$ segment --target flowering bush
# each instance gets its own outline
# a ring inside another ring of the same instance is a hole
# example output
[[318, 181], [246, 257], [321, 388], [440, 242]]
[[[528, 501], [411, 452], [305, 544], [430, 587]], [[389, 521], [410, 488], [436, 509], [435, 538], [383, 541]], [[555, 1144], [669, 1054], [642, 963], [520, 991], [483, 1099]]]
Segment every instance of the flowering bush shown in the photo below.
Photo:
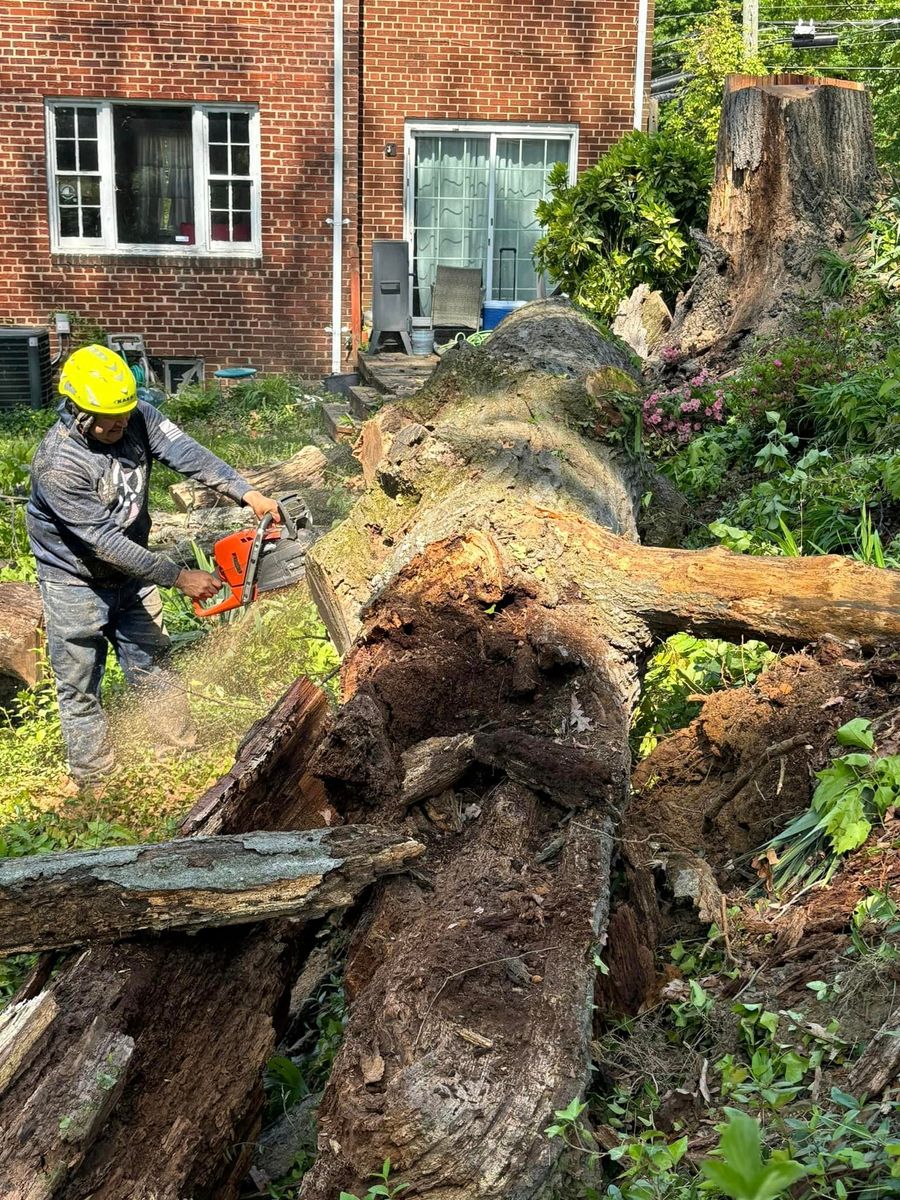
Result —
[[655, 391], [648, 395], [642, 405], [643, 429], [648, 442], [657, 441], [660, 449], [683, 446], [704, 429], [723, 422], [725, 418], [725, 392], [721, 387], [717, 387], [710, 372], [704, 367], [687, 382], [672, 389]]

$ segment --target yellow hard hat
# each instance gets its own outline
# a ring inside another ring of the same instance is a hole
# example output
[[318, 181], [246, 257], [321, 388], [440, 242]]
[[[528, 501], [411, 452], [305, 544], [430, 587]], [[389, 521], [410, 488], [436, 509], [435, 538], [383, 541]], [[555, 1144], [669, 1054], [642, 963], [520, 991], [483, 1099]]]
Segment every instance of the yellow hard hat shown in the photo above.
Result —
[[70, 356], [62, 370], [58, 392], [70, 399], [76, 407], [86, 412], [101, 415], [117, 416], [130, 412], [137, 404], [135, 379], [130, 369], [120, 355], [106, 347], [94, 344], [79, 349]]

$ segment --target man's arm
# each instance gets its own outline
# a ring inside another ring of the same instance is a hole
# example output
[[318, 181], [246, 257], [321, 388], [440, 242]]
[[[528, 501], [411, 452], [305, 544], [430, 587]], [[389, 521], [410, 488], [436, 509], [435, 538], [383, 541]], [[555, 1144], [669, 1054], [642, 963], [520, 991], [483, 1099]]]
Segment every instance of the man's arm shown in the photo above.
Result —
[[46, 503], [65, 528], [86, 545], [101, 559], [128, 575], [164, 586], [174, 586], [182, 568], [166, 555], [151, 551], [128, 538], [115, 522], [90, 484], [77, 469], [59, 467], [43, 474], [39, 482], [40, 490]]
[[139, 407], [146, 423], [150, 447], [153, 457], [176, 471], [221, 493], [240, 505], [253, 490], [250, 484], [230, 466], [188, 435], [170, 420], [150, 405], [141, 403]]

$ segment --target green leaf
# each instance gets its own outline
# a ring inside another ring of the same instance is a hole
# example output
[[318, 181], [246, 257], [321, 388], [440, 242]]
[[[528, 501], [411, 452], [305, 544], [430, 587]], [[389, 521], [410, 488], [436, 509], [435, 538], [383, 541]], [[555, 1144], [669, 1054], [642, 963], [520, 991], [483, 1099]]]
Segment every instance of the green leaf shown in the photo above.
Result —
[[855, 746], [868, 750], [874, 749], [874, 737], [871, 731], [871, 721], [861, 717], [857, 717], [841, 726], [835, 733], [836, 740], [842, 745]]

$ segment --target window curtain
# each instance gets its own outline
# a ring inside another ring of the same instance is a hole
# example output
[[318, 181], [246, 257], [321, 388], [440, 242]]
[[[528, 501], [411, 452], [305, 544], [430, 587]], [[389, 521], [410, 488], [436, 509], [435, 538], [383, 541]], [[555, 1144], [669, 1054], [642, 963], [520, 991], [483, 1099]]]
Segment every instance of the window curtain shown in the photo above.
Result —
[[413, 311], [417, 315], [429, 316], [431, 312], [431, 289], [438, 265], [481, 268], [484, 275], [487, 261], [490, 139], [485, 137], [439, 136], [416, 137], [415, 178]]
[[550, 169], [555, 163], [569, 161], [569, 141], [565, 139], [499, 138], [497, 142], [496, 163], [492, 285], [490, 300], [522, 301], [535, 299], [537, 295], [537, 277], [532, 258], [535, 245], [542, 231], [535, 216], [536, 204], [547, 195], [546, 179]]
[[135, 193], [138, 211], [138, 224], [148, 241], [157, 241], [161, 232], [178, 233], [183, 223], [193, 223], [193, 154], [191, 134], [186, 131], [172, 131], [162, 132], [153, 128], [153, 122], [141, 123], [141, 128], [135, 121]]

